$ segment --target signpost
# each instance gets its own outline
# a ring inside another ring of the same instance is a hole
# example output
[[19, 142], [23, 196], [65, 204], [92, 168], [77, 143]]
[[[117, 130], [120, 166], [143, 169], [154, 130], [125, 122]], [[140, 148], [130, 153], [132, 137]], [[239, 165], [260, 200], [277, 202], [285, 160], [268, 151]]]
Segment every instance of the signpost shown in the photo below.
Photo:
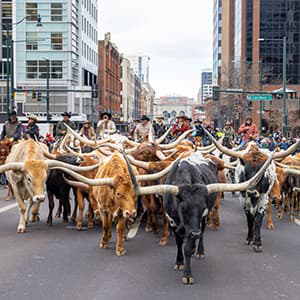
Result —
[[252, 95], [247, 95], [247, 100], [250, 101], [272, 101], [272, 94], [250, 94]]

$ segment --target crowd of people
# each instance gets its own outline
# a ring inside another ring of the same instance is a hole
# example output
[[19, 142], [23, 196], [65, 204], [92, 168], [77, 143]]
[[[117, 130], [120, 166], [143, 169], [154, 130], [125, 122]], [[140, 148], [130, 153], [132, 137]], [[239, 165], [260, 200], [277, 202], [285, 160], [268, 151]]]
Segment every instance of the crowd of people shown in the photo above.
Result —
[[[236, 130], [232, 127], [232, 122], [227, 120], [223, 129], [215, 128], [208, 123], [206, 123], [201, 120], [194, 120], [180, 113], [176, 118], [176, 122], [173, 124], [165, 142], [170, 142], [176, 139], [189, 129], [194, 129], [186, 138], [201, 146], [206, 146], [210, 145], [210, 141], [205, 133], [204, 128], [212, 134], [217, 139], [222, 139], [222, 143], [229, 148], [240, 146], [241, 147], [249, 141], [256, 141], [261, 148], [265, 148], [270, 150], [281, 149], [285, 150], [297, 140], [293, 138], [286, 139], [279, 131], [268, 135], [259, 136], [259, 131], [257, 126], [253, 121], [251, 117], [247, 117], [244, 123]], [[66, 124], [74, 130], [78, 130], [76, 123], [71, 120], [71, 113], [65, 112], [62, 114], [63, 120], [57, 123], [54, 137], [48, 133], [41, 137], [39, 128], [37, 124], [38, 120], [36, 116], [32, 115], [28, 117], [28, 122], [24, 125], [18, 121], [17, 115], [14, 111], [10, 113], [8, 121], [4, 124], [0, 139], [8, 138], [12, 141], [16, 141], [22, 138], [26, 139], [31, 138], [45, 143], [49, 145], [66, 134], [67, 130]], [[149, 134], [150, 126], [153, 126], [153, 131], [156, 139], [160, 137], [170, 128], [165, 123], [162, 115], [157, 115], [156, 120], [151, 121], [148, 116], [143, 115], [140, 120], [136, 119], [129, 128], [127, 134], [129, 138], [137, 142], [141, 141]], [[116, 124], [111, 120], [112, 116], [109, 112], [105, 112], [100, 115], [100, 119], [95, 130], [89, 120], [82, 123], [79, 134], [89, 139], [94, 139], [103, 137], [117, 132]]]

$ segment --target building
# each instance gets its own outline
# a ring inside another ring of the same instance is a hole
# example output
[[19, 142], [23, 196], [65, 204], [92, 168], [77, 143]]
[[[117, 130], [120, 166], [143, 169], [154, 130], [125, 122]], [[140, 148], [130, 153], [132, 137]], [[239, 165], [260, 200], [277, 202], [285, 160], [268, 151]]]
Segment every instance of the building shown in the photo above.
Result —
[[[283, 64], [283, 36], [287, 37], [287, 88], [300, 96], [300, 4], [298, 0], [285, 1], [281, 0], [243, 0], [227, 1], [223, 0], [214, 2], [222, 7], [221, 14], [221, 66], [216, 81], [221, 88], [229, 88], [271, 91], [279, 90], [282, 86]], [[256, 124], [260, 124], [260, 106], [259, 101], [247, 101], [246, 94], [222, 94], [219, 102], [214, 104], [216, 108], [211, 110], [216, 114], [210, 117], [221, 127], [225, 118], [233, 120], [236, 128], [242, 123], [247, 115], [251, 115]], [[263, 103], [262, 122], [270, 131], [282, 130], [282, 96], [278, 95], [271, 101]], [[300, 134], [299, 106], [297, 101], [288, 98], [287, 102], [288, 118], [288, 131], [294, 136]], [[215, 45], [216, 27], [214, 22], [214, 45]], [[215, 73], [215, 46], [214, 47], [214, 77]]]
[[218, 81], [220, 76], [221, 70], [222, 48], [222, 0], [214, 0], [213, 11], [213, 76], [212, 80], [214, 85], [218, 85]]
[[120, 121], [122, 116], [121, 107], [121, 65], [123, 57], [119, 52], [117, 46], [111, 42], [111, 33], [106, 33], [104, 40], [99, 40], [99, 46], [98, 50], [99, 54], [99, 74], [98, 78], [99, 100], [99, 110], [111, 112], [113, 117], [116, 121]]
[[2, 39], [0, 41], [0, 123], [3, 123], [7, 118], [7, 90], [6, 86], [7, 82], [6, 80], [7, 72], [7, 61], [6, 57], [7, 53], [6, 40], [6, 25], [3, 24], [9, 24], [9, 35], [11, 39], [12, 33], [10, 24], [12, 23], [12, 1], [6, 1], [2, 0], [0, 3], [0, 23], [4, 25], [1, 26], [2, 35]]
[[149, 65], [150, 57], [146, 56], [128, 55], [126, 57], [130, 62], [133, 69], [140, 79], [142, 83], [145, 82], [149, 82]]
[[[22, 93], [17, 93], [15, 101], [19, 113], [29, 114], [34, 113], [41, 119], [46, 115], [46, 93], [42, 94], [43, 101], [37, 101], [35, 90], [46, 88], [47, 69], [49, 63], [50, 93], [50, 113], [59, 119], [62, 112], [69, 111], [73, 113], [78, 121], [88, 118], [92, 121], [97, 121], [97, 102], [92, 100], [92, 86], [97, 84], [98, 69], [97, 26], [97, 0], [75, 1], [62, 0], [58, 1], [37, 1], [19, 0], [13, 2], [13, 11], [17, 13], [13, 17], [14, 23], [27, 16], [23, 23], [14, 27], [13, 38], [15, 42], [14, 55], [14, 70], [16, 87], [26, 91]], [[37, 14], [41, 15], [42, 27], [39, 32], [36, 26]]]
[[135, 109], [135, 73], [131, 66], [130, 62], [127, 58], [123, 58], [121, 65], [122, 71], [121, 81], [122, 87], [121, 93], [122, 99], [121, 110], [122, 108], [122, 117], [123, 115], [122, 121], [128, 122], [133, 120], [136, 114]]
[[166, 96], [155, 99], [154, 112], [154, 117], [155, 117], [162, 114], [166, 123], [174, 123], [176, 120], [176, 116], [180, 114], [183, 114], [191, 118], [192, 116], [192, 110], [194, 103], [194, 99], [183, 96], [173, 95], [169, 95], [171, 96]]
[[146, 115], [151, 119], [153, 119], [154, 110], [154, 106], [155, 92], [151, 85], [147, 82], [145, 82], [142, 84], [141, 103], [141, 115]]
[[134, 77], [134, 91], [135, 89], [134, 98], [134, 119], [140, 119], [142, 114], [141, 113], [141, 99], [142, 87], [140, 79], [138, 76], [138, 75], [135, 74]]
[[210, 69], [204, 69], [201, 73], [201, 104], [205, 104], [204, 103], [207, 98], [212, 96], [212, 70]]

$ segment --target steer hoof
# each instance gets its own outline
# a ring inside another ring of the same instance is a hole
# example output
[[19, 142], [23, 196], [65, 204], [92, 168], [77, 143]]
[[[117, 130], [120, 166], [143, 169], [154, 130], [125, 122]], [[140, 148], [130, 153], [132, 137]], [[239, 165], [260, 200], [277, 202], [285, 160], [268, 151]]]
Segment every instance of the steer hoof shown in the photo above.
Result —
[[204, 259], [204, 254], [197, 254], [197, 258], [200, 260]]
[[12, 196], [7, 196], [5, 199], [5, 201], [10, 201], [12, 198]]
[[168, 240], [166, 239], [168, 238], [162, 238], [159, 243], [159, 245], [163, 246], [167, 245]]
[[82, 230], [82, 224], [78, 224], [77, 223], [76, 228], [78, 231]]
[[290, 216], [290, 222], [295, 222], [295, 217], [294, 216]]
[[262, 252], [262, 246], [260, 245], [253, 245], [253, 250], [258, 253]]
[[123, 248], [118, 249], [116, 251], [116, 255], [119, 256], [124, 256], [126, 254], [126, 250]]
[[182, 277], [182, 283], [185, 284], [193, 284], [194, 282], [194, 278], [191, 276], [186, 276]]
[[39, 215], [32, 215], [31, 218], [31, 222], [35, 223], [33, 222], [39, 222], [40, 220], [40, 219]]
[[283, 213], [281, 212], [282, 213], [278, 213], [277, 216], [280, 220], [281, 219], [283, 218]]
[[182, 271], [184, 269], [184, 265], [182, 264], [175, 264], [174, 269], [174, 270], [178, 271]]
[[91, 223], [88, 223], [88, 229], [92, 229], [94, 225], [92, 221]]
[[17, 233], [25, 233], [26, 229], [25, 230], [25, 225], [19, 225], [17, 229]]
[[245, 241], [245, 245], [252, 245], [253, 243], [253, 241], [251, 240], [246, 239]]
[[147, 224], [145, 228], [145, 232], [152, 232], [153, 230], [152, 226]]
[[70, 220], [70, 224], [74, 225], [76, 222], [75, 218], [72, 217]]
[[107, 247], [108, 249], [108, 243], [106, 242], [101, 241], [100, 244], [100, 248], [106, 249]]
[[268, 225], [267, 223], [267, 229], [272, 230], [276, 229], [275, 228], [275, 227], [273, 223], [269, 223]]

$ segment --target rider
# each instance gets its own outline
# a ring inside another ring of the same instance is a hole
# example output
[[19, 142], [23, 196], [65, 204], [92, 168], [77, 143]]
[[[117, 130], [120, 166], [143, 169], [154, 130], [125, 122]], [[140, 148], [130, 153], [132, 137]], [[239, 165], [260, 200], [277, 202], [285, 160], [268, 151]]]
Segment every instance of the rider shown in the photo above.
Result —
[[246, 122], [240, 126], [239, 130], [238, 131], [239, 134], [242, 134], [242, 144], [244, 144], [250, 141], [254, 140], [255, 141], [257, 139], [258, 135], [258, 131], [257, 127], [253, 122], [251, 117], [250, 116], [246, 118]]
[[88, 138], [88, 139], [92, 139], [95, 138], [95, 132], [90, 121], [86, 120], [83, 124], [83, 126], [80, 131], [79, 134]]
[[233, 130], [232, 124], [228, 119], [225, 124], [225, 128], [223, 130], [224, 135], [224, 139], [223, 142], [226, 143], [227, 143], [233, 147], [237, 140], [237, 136], [234, 129]]
[[36, 124], [38, 121], [37, 117], [34, 115], [30, 115], [28, 119], [28, 123], [25, 127], [25, 131], [23, 135], [25, 139], [31, 138], [37, 141], [39, 138], [39, 128]]
[[145, 115], [144, 114], [141, 118], [141, 122], [136, 128], [134, 132], [134, 139], [135, 141], [139, 141], [143, 139], [143, 138], [149, 134], [151, 124], [149, 123], [150, 119]]
[[111, 120], [112, 115], [108, 112], [104, 112], [100, 114], [101, 121], [100, 119], [97, 125], [97, 135], [110, 134], [112, 134], [116, 132], [116, 127], [115, 123]]
[[163, 121], [163, 116], [161, 115], [159, 115], [156, 117], [157, 121], [153, 126], [154, 128], [155, 136], [158, 138], [162, 136], [166, 131], [166, 126]]
[[1, 140], [5, 139], [3, 138], [8, 138], [13, 140], [16, 141], [20, 139], [21, 137], [22, 127], [23, 127], [21, 123], [18, 120], [16, 111], [12, 111], [9, 115], [8, 121], [5, 122], [1, 135]]
[[70, 120], [71, 116], [71, 113], [65, 112], [62, 114], [61, 115], [63, 116], [63, 120], [59, 122], [58, 123], [56, 127], [56, 135], [60, 137], [65, 135], [67, 131], [67, 127], [64, 125], [67, 124], [71, 129], [76, 130], [77, 128], [76, 124]]

